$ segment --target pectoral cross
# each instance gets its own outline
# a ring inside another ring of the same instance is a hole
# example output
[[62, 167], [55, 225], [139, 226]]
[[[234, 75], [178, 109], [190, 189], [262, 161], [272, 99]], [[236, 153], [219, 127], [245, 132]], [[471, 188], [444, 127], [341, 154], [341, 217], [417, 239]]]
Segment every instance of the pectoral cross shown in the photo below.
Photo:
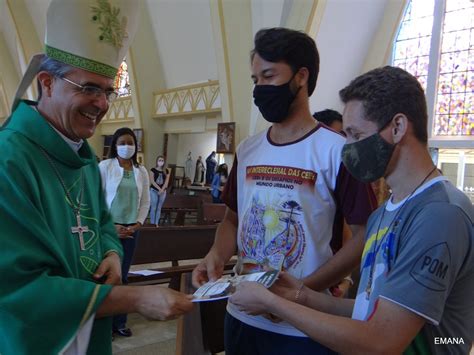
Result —
[[85, 245], [83, 235], [84, 232], [89, 232], [88, 226], [82, 226], [81, 223], [80, 213], [76, 213], [77, 226], [73, 227], [71, 227], [71, 232], [74, 233], [78, 233], [79, 240], [80, 244], [80, 248], [81, 250], [85, 250]]

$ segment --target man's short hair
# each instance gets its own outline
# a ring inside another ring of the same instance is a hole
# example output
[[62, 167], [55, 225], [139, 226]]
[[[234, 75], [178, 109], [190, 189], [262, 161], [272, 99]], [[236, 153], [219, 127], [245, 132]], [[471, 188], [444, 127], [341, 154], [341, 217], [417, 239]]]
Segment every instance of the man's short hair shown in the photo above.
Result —
[[367, 120], [375, 122], [380, 130], [398, 113], [404, 114], [413, 125], [415, 137], [422, 143], [427, 143], [427, 124], [428, 118], [426, 101], [423, 88], [415, 77], [406, 71], [396, 67], [386, 66], [385, 67], [374, 69], [356, 78], [346, 87], [339, 92], [341, 100], [345, 103], [354, 100], [362, 101]]
[[338, 121], [342, 123], [342, 115], [338, 112], [334, 110], [328, 109], [324, 109], [326, 110], [319, 111], [314, 113], [313, 116], [316, 120], [328, 126], [331, 126], [333, 122]]
[[[51, 58], [45, 55], [41, 62], [40, 67], [38, 72], [45, 71], [51, 74], [52, 76], [62, 78], [74, 69], [72, 66]], [[41, 85], [39, 81], [37, 81], [38, 93], [38, 102], [41, 98], [42, 94], [42, 90]]]
[[271, 28], [258, 31], [255, 36], [254, 43], [254, 48], [251, 52], [251, 60], [256, 53], [265, 60], [271, 62], [278, 62], [282, 61], [289, 65], [295, 74], [302, 67], [307, 68], [309, 72], [308, 87], [308, 96], [311, 96], [315, 88], [319, 71], [319, 54], [314, 40], [306, 34], [302, 32], [284, 28]]

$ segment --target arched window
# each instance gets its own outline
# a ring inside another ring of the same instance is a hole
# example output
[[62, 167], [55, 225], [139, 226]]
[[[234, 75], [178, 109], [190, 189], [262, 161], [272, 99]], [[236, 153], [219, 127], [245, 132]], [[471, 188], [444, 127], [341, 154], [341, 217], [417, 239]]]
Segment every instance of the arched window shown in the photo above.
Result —
[[116, 76], [114, 84], [114, 86], [118, 92], [119, 93], [119, 97], [132, 95], [131, 94], [129, 79], [128, 66], [125, 59], [124, 60], [121, 64]]
[[438, 161], [438, 166], [453, 183], [468, 194], [474, 202], [474, 138], [474, 2], [470, 0], [410, 0], [407, 5], [393, 46], [392, 64], [408, 71], [417, 77], [425, 90], [428, 104], [429, 120], [428, 134], [430, 147]]
[[431, 38], [431, 34], [433, 25], [433, 16], [434, 0], [423, 0], [421, 1], [410, 1], [407, 6], [404, 17], [401, 22], [398, 35], [395, 43], [392, 64], [405, 70], [417, 77], [425, 90], [427, 81]]

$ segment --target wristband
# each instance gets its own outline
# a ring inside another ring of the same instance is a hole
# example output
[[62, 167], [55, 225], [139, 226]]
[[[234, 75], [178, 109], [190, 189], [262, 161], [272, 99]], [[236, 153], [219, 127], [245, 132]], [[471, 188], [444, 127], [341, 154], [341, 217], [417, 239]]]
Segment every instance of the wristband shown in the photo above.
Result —
[[299, 301], [302, 291], [304, 287], [304, 283], [302, 281], [301, 284], [297, 290], [295, 296], [294, 301], [295, 303], [299, 303]]

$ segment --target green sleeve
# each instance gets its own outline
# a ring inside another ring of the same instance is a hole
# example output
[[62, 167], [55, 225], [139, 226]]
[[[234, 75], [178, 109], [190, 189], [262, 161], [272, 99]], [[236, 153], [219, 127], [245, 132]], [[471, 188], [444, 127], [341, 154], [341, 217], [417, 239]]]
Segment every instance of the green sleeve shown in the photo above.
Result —
[[98, 285], [94, 282], [77, 278], [77, 261], [69, 259], [58, 246], [57, 240], [43, 216], [44, 209], [49, 208], [42, 203], [42, 192], [27, 168], [33, 157], [26, 162], [23, 155], [16, 155], [3, 144], [2, 149], [7, 152], [0, 160], [0, 271], [2, 279], [0, 285], [0, 353], [4, 355], [33, 353], [42, 354], [59, 353], [73, 338], [84, 321], [96, 311], [111, 289], [110, 285]]

